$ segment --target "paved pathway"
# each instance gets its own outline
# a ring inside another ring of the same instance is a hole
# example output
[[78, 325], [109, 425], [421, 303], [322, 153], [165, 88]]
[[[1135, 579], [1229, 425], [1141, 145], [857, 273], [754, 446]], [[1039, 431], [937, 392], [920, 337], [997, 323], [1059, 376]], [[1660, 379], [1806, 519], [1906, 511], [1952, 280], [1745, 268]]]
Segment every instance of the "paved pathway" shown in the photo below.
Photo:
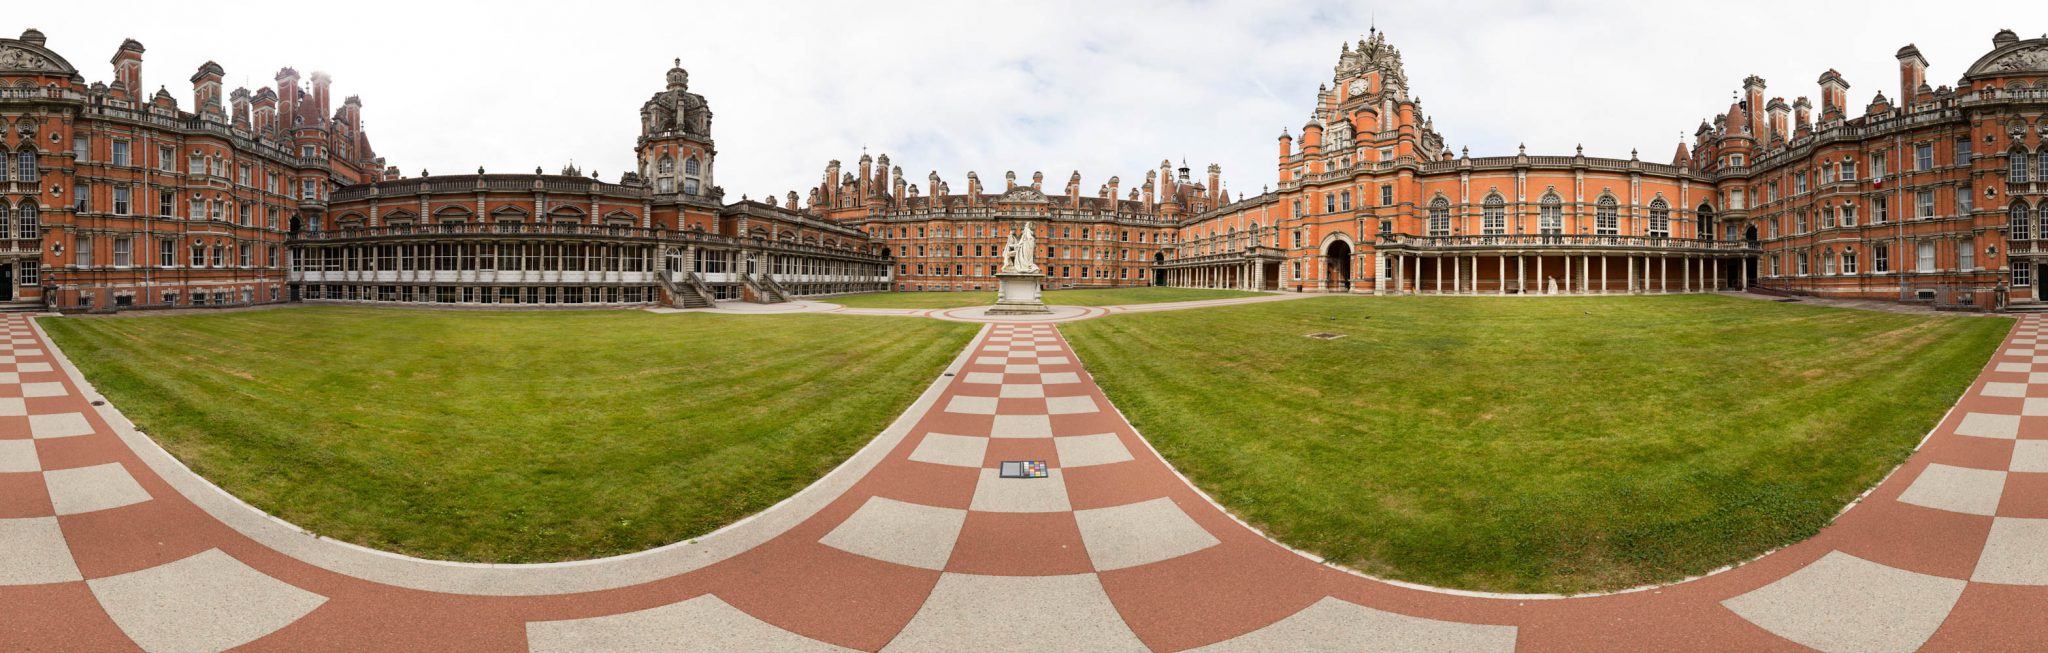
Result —
[[[836, 472], [775, 508], [702, 539], [629, 556], [562, 565], [492, 566], [425, 562], [321, 540], [261, 516], [192, 476], [105, 405], [23, 317], [0, 320], [0, 650], [482, 650], [1183, 650], [1723, 650], [1774, 651], [2038, 650], [2048, 633], [2048, 366], [2041, 318], [2025, 318], [1965, 397], [1909, 461], [1819, 536], [1728, 571], [1661, 588], [1582, 598], [1476, 596], [1386, 583], [1327, 566], [1281, 547], [1235, 521], [1178, 477], [1110, 405], [1053, 325], [990, 325], [900, 420]], [[1001, 460], [1048, 460], [1049, 478], [998, 479]]]

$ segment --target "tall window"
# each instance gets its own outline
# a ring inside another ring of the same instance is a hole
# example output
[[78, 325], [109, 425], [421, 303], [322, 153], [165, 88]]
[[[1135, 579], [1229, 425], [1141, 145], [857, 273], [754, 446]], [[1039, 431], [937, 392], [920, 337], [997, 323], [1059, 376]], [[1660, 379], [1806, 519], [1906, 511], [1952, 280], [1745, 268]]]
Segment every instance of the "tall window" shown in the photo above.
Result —
[[33, 200], [24, 200], [20, 203], [18, 214], [18, 237], [22, 239], [31, 239], [40, 238], [38, 219], [38, 209]]
[[1841, 208], [1841, 224], [1846, 227], [1851, 227], [1856, 226], [1857, 220], [1857, 207], [1853, 204], [1845, 204]]
[[1954, 142], [1954, 161], [1958, 164], [1965, 164], [1971, 161], [1973, 154], [1973, 147], [1970, 139], [1966, 137], [1962, 138], [1957, 138]]
[[1888, 171], [1888, 156], [1884, 153], [1876, 153], [1871, 155], [1872, 178], [1878, 180], [1882, 180], [1886, 175]]
[[1916, 252], [1917, 256], [1916, 271], [1930, 272], [1935, 270], [1935, 244], [1931, 241], [1924, 241], [1916, 244]]
[[698, 159], [693, 156], [685, 160], [683, 168], [684, 179], [683, 184], [683, 192], [692, 195], [699, 194], [701, 179], [701, 165]]
[[1872, 224], [1885, 224], [1888, 220], [1888, 198], [1880, 195], [1871, 197], [1871, 202], [1873, 211], [1872, 216]]
[[1967, 185], [1959, 186], [1956, 192], [1956, 200], [1958, 216], [1966, 216], [1974, 211], [1974, 192], [1971, 186]]
[[1383, 206], [1389, 206], [1393, 205], [1393, 186], [1390, 184], [1382, 184], [1380, 187], [1380, 204]]
[[169, 146], [160, 146], [158, 154], [157, 168], [162, 171], [167, 172], [175, 172], [175, 151], [173, 147]]
[[0, 236], [4, 236], [7, 232], [9, 217], [9, 206], [3, 202], [0, 202]]
[[175, 267], [175, 241], [171, 239], [161, 239], [159, 242], [159, 265], [165, 267]]
[[23, 261], [18, 264], [19, 271], [18, 276], [18, 283], [23, 286], [33, 286], [39, 283], [39, 263], [34, 261]]
[[1618, 234], [1618, 216], [1616, 200], [1611, 196], [1602, 196], [1596, 205], [1596, 234], [1601, 235], [1613, 235]]
[[1450, 225], [1449, 204], [1445, 198], [1438, 196], [1432, 203], [1429, 210], [1429, 223], [1428, 230], [1430, 236], [1446, 236], [1450, 234], [1451, 229]]
[[173, 191], [159, 191], [159, 201], [157, 213], [156, 215], [160, 217], [171, 217], [174, 215], [175, 195]]
[[1957, 241], [1957, 266], [1959, 270], [1969, 270], [1976, 268], [1975, 259], [1974, 240], [1970, 238], [1962, 238]]
[[1873, 256], [1873, 271], [1881, 273], [1889, 271], [1889, 250], [1888, 245], [1884, 244], [1872, 244]]
[[125, 186], [117, 186], [112, 189], [112, 194], [113, 212], [117, 215], [128, 215], [130, 212], [131, 189]]
[[1916, 145], [1915, 152], [1915, 170], [1920, 171], [1930, 170], [1934, 167], [1933, 150], [1933, 145], [1930, 143], [1921, 143]]
[[2009, 220], [2007, 236], [2008, 240], [2027, 240], [2032, 239], [2032, 222], [2028, 205], [2020, 201], [2015, 201], [2009, 208]]
[[2023, 183], [2029, 181], [2029, 157], [2024, 150], [2016, 149], [2008, 154], [2008, 181], [2014, 183]]
[[73, 151], [75, 161], [80, 162], [90, 161], [90, 146], [89, 139], [85, 136], [75, 136], [73, 140]]
[[1837, 274], [1837, 261], [1833, 252], [1824, 250], [1821, 255], [1821, 260], [1822, 274], [1831, 276]]
[[205, 163], [202, 154], [197, 151], [193, 151], [188, 155], [188, 159], [186, 172], [189, 174], [200, 174], [204, 172]]
[[1651, 202], [1649, 213], [1649, 236], [1662, 238], [1670, 236], [1670, 221], [1668, 204], [1662, 199], [1656, 199]]
[[1853, 250], [1844, 250], [1841, 254], [1841, 273], [1847, 275], [1852, 275], [1858, 273], [1858, 258], [1857, 253]]
[[76, 265], [80, 267], [91, 267], [94, 263], [94, 250], [92, 237], [87, 236], [82, 236], [76, 240], [75, 247], [75, 253]]
[[124, 237], [114, 239], [114, 257], [113, 264], [118, 267], [127, 267], [132, 265], [132, 239]]
[[126, 141], [117, 140], [112, 142], [111, 147], [111, 164], [118, 166], [130, 166], [130, 143]]
[[24, 182], [37, 182], [39, 178], [39, 171], [38, 154], [33, 148], [25, 144], [16, 157], [16, 171], [15, 180]]
[[1916, 217], [1921, 218], [1930, 218], [1934, 216], [1934, 201], [1935, 194], [1932, 189], [1919, 190], [1916, 196]]
[[1483, 222], [1482, 226], [1484, 234], [1491, 235], [1505, 234], [1505, 201], [1498, 193], [1492, 193], [1485, 198], [1482, 213]]
[[1540, 202], [1539, 223], [1540, 232], [1546, 234], [1559, 234], [1563, 233], [1562, 220], [1562, 201], [1555, 193], [1546, 193]]

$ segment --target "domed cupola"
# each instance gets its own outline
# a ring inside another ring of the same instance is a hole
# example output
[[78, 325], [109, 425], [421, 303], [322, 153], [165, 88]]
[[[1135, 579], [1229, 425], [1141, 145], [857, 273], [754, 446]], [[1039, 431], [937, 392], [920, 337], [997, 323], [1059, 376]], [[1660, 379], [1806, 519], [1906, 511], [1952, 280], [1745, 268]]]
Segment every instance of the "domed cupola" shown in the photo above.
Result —
[[674, 60], [675, 66], [668, 70], [666, 74], [668, 89], [672, 91], [687, 91], [688, 85], [688, 72], [680, 66], [680, 58]]

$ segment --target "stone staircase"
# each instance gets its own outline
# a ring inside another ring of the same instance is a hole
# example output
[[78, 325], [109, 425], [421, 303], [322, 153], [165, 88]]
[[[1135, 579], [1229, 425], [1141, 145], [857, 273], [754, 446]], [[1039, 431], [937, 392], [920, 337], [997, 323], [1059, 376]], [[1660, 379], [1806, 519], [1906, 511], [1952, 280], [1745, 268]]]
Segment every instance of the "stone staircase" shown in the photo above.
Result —
[[41, 301], [33, 301], [15, 300], [13, 301], [0, 301], [0, 314], [32, 313], [43, 312], [50, 309]]

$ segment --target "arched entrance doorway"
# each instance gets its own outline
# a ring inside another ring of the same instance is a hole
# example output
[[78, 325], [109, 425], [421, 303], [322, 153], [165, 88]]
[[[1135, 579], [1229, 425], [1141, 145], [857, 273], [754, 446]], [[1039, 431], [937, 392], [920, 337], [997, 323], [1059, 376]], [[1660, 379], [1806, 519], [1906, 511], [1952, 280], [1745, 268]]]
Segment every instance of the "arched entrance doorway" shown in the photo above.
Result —
[[1341, 240], [1334, 240], [1326, 246], [1324, 266], [1326, 273], [1326, 285], [1346, 292], [1350, 291], [1352, 249], [1348, 242]]
[[1163, 266], [1165, 259], [1163, 252], [1155, 252], [1153, 261], [1154, 265], [1152, 273], [1152, 285], [1157, 286], [1166, 286], [1166, 272]]

